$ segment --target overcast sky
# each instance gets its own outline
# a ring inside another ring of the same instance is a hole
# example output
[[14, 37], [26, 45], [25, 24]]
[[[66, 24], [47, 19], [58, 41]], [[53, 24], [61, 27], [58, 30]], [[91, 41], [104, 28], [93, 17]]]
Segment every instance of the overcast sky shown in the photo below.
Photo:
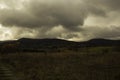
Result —
[[119, 25], [120, 17], [120, 0], [0, 0], [0, 40], [10, 40], [17, 39], [25, 37], [30, 38], [58, 38], [76, 41], [82, 41], [91, 39], [96, 38], [117, 39], [120, 39], [120, 23]]

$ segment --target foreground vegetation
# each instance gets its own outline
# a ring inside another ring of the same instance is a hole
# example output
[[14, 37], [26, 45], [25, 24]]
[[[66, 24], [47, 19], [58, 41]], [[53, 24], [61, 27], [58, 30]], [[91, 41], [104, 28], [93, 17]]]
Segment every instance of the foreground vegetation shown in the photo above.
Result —
[[0, 54], [0, 60], [2, 65], [7, 66], [12, 70], [15, 75], [16, 76], [21, 80], [120, 80], [120, 56], [119, 51], [116, 50], [112, 47], [92, 47], [90, 48], [83, 48], [76, 50], [67, 50], [56, 52], [48, 52], [44, 53], [40, 52], [22, 52], [14, 53]]

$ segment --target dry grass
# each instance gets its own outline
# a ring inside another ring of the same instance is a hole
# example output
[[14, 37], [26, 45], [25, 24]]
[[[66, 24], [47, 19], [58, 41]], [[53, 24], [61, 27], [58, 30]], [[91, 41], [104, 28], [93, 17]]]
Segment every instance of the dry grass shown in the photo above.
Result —
[[120, 80], [120, 63], [119, 58], [120, 60], [120, 56], [119, 52], [112, 52], [108, 51], [107, 53], [100, 52], [95, 49], [92, 50], [95, 51], [93, 50], [97, 51], [91, 54], [91, 51], [75, 52], [71, 52], [67, 51], [58, 53], [22, 53], [6, 54], [2, 54], [0, 58], [1, 58], [1, 62], [10, 66], [16, 75], [20, 77], [23, 80]]

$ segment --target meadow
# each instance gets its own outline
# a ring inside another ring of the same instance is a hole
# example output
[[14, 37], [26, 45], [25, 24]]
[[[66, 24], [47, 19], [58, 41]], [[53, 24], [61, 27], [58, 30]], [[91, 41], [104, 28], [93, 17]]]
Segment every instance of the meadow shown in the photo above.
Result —
[[120, 56], [119, 51], [113, 49], [115, 48], [112, 47], [91, 47], [87, 48], [82, 48], [78, 50], [67, 50], [56, 52], [48, 52], [44, 53], [40, 52], [20, 52], [14, 53], [0, 54], [0, 58], [1, 64], [8, 67], [13, 71], [14, 75], [15, 76], [20, 80], [120, 80]]

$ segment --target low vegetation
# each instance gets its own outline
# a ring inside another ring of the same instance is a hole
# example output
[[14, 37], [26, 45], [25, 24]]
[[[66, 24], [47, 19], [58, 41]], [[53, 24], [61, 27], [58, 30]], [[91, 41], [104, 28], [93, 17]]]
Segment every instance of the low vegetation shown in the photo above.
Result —
[[1, 64], [5, 66], [7, 65], [14, 73], [20, 80], [120, 80], [120, 56], [118, 48], [114, 47], [82, 47], [84, 48], [76, 49], [78, 48], [72, 49], [71, 48], [65, 49], [61, 49], [57, 52], [58, 51], [54, 52], [24, 52], [8, 53], [0, 54], [0, 58]]

